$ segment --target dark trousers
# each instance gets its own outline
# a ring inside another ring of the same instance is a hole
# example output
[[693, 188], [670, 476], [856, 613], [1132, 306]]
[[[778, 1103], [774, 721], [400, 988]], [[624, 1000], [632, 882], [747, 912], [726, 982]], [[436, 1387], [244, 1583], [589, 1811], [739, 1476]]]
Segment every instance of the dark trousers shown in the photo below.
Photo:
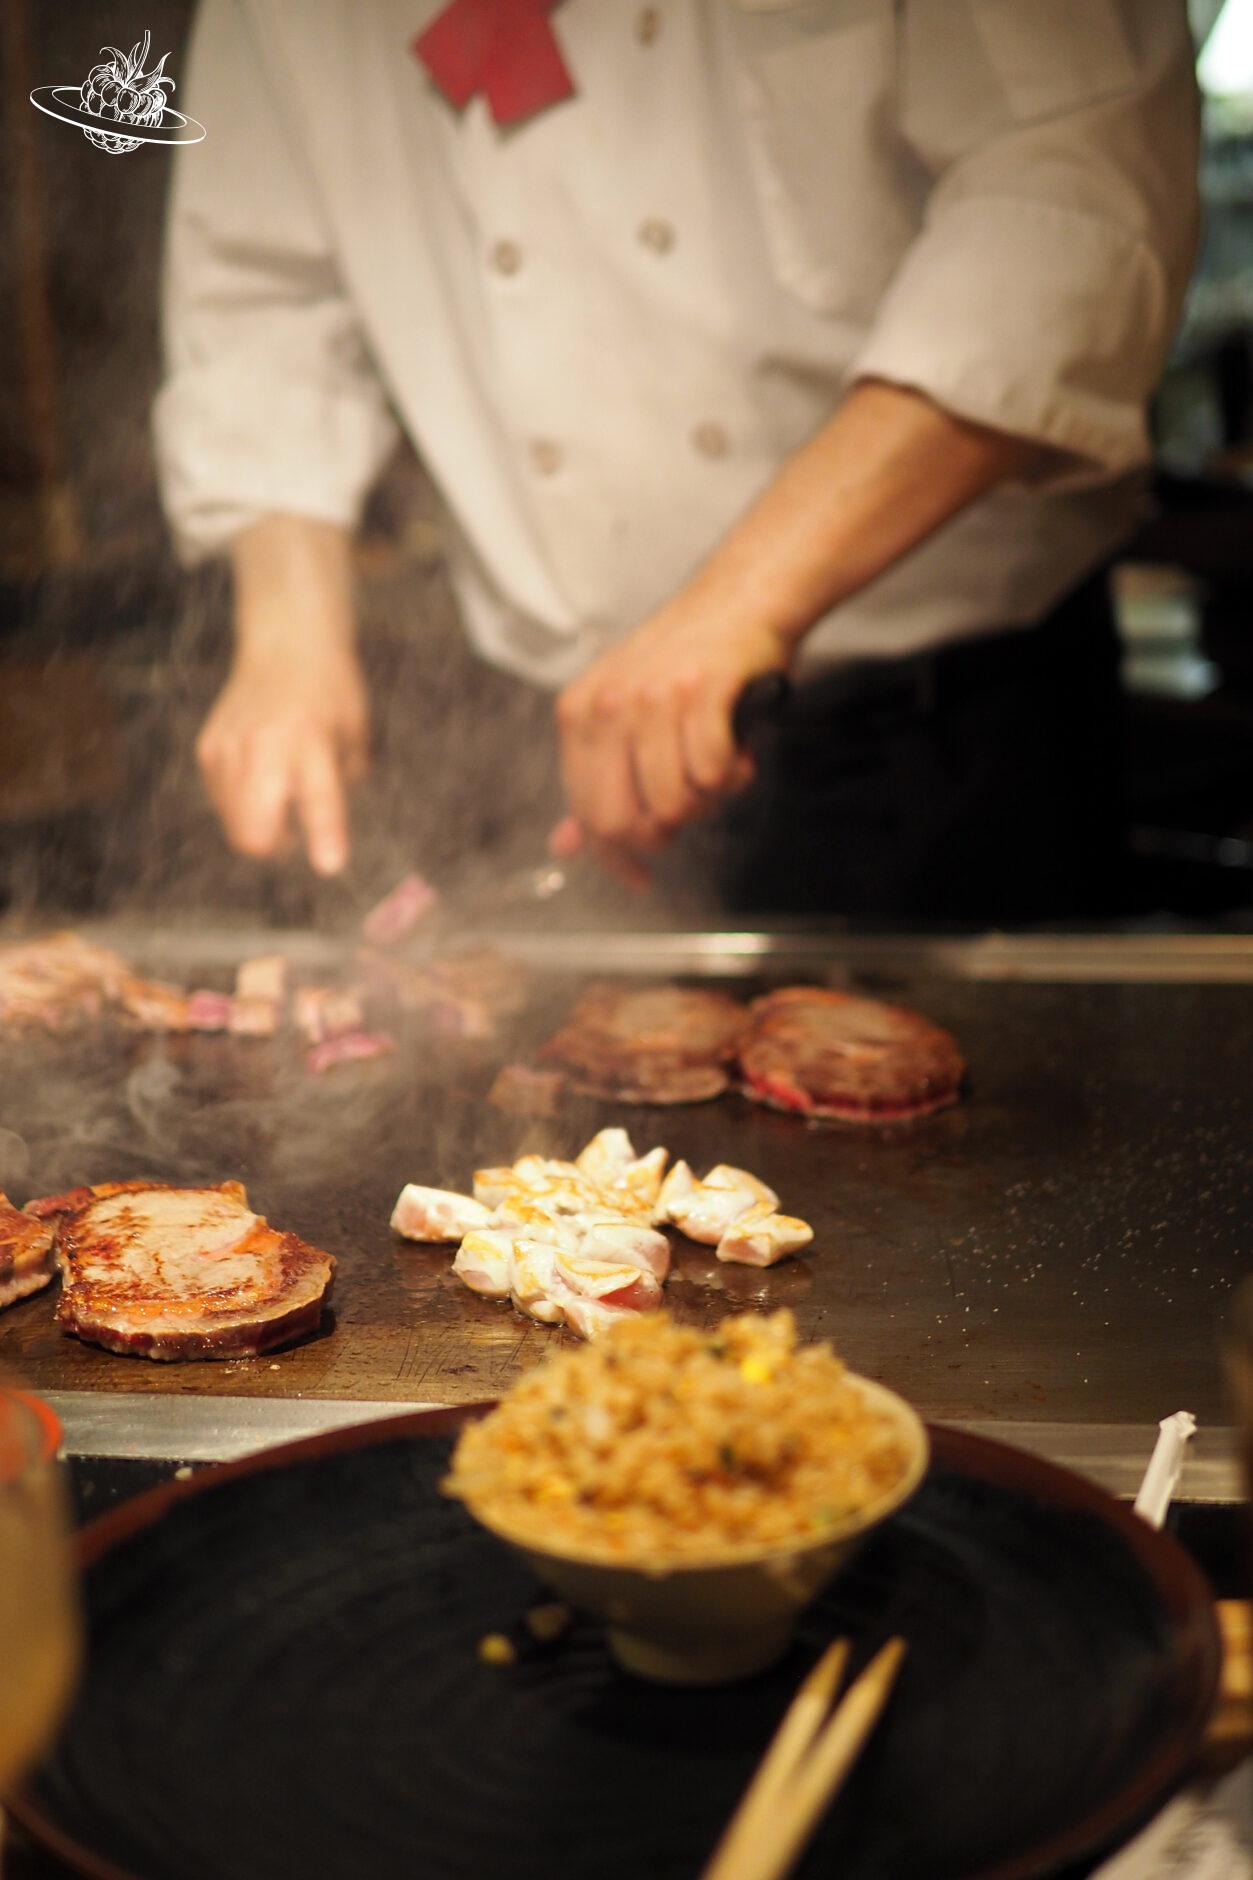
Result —
[[1118, 908], [1121, 869], [1119, 647], [1104, 573], [1071, 594], [1040, 625], [906, 659], [858, 663], [798, 687], [783, 716], [757, 743], [758, 778], [721, 817], [715, 848], [720, 897], [729, 913], [845, 915], [860, 921], [981, 925], [1100, 915]]

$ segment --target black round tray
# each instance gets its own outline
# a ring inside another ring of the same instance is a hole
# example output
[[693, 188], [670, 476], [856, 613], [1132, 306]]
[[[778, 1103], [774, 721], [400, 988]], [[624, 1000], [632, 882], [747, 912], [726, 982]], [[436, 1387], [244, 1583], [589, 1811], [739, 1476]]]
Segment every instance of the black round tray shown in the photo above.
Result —
[[1213, 1703], [1220, 1649], [1204, 1580], [1180, 1548], [1079, 1478], [1001, 1445], [937, 1427], [927, 1480], [806, 1615], [797, 1644], [776, 1670], [736, 1685], [694, 1692], [634, 1681], [613, 1666], [595, 1623], [579, 1619], [557, 1644], [497, 1667], [479, 1661], [477, 1643], [489, 1632], [515, 1633], [539, 1591], [525, 1568], [437, 1489], [463, 1410], [424, 1413], [313, 1438], [141, 1495], [90, 1526], [80, 1539], [89, 1640], [86, 1675], [59, 1746], [14, 1806], [33, 1835], [94, 1880], [369, 1880], [411, 1875], [438, 1880], [695, 1880], [804, 1670], [832, 1635], [851, 1634], [859, 1661], [896, 1631], [910, 1647], [893, 1699], [871, 1743], [796, 1872], [813, 1880], [1016, 1880], [1056, 1872], [1125, 1838], [1186, 1775]]

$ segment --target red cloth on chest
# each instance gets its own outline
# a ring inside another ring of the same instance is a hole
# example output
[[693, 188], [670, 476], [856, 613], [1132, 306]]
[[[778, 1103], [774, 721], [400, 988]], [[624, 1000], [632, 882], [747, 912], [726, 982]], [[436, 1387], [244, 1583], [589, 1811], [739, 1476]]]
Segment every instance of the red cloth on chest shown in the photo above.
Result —
[[560, 0], [453, 0], [413, 42], [412, 51], [453, 105], [460, 109], [478, 92], [484, 93], [496, 124], [508, 126], [574, 94], [575, 88], [547, 15]]

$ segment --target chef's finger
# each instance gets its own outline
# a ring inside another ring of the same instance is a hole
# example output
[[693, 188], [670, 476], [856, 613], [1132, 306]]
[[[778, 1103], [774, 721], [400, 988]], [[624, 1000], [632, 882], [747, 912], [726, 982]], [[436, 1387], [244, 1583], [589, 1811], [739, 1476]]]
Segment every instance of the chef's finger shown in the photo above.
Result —
[[590, 843], [590, 850], [597, 864], [622, 885], [639, 895], [647, 892], [651, 885], [651, 874], [642, 857], [634, 851], [618, 844], [597, 840]]
[[671, 694], [655, 697], [645, 697], [637, 714], [632, 753], [637, 794], [647, 817], [667, 832], [704, 811], [706, 804], [700, 792], [695, 789], [687, 771], [682, 726], [688, 703], [684, 697]]
[[547, 843], [548, 851], [552, 856], [559, 858], [570, 858], [582, 852], [588, 844], [583, 829], [575, 817], [567, 815], [558, 822], [550, 832]]
[[248, 745], [227, 747], [205, 769], [206, 787], [229, 842], [237, 852], [256, 858], [266, 858], [280, 851], [287, 839], [292, 795], [291, 770], [284, 754]]
[[695, 788], [706, 795], [721, 794], [737, 786], [733, 779], [741, 773], [732, 725], [731, 700], [710, 694], [696, 697], [683, 717], [681, 725], [683, 756], [686, 774]]
[[570, 813], [589, 834], [610, 842], [634, 842], [647, 820], [638, 799], [624, 710], [612, 694], [605, 692], [587, 695], [578, 692], [562, 695], [557, 710], [563, 785]]
[[347, 800], [339, 766], [332, 746], [326, 740], [311, 740], [302, 753], [298, 784], [297, 807], [310, 863], [319, 874], [332, 875], [342, 871], [348, 861], [349, 843]]

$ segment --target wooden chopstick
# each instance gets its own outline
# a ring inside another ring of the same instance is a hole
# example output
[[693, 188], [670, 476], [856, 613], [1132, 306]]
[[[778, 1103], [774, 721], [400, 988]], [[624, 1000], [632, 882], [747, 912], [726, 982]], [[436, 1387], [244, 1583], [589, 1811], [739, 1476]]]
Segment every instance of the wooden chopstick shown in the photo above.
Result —
[[904, 1640], [894, 1637], [884, 1646], [831, 1710], [847, 1659], [848, 1645], [843, 1639], [830, 1646], [799, 1688], [701, 1880], [780, 1880], [804, 1846], [873, 1729], [889, 1695], [906, 1648]]

